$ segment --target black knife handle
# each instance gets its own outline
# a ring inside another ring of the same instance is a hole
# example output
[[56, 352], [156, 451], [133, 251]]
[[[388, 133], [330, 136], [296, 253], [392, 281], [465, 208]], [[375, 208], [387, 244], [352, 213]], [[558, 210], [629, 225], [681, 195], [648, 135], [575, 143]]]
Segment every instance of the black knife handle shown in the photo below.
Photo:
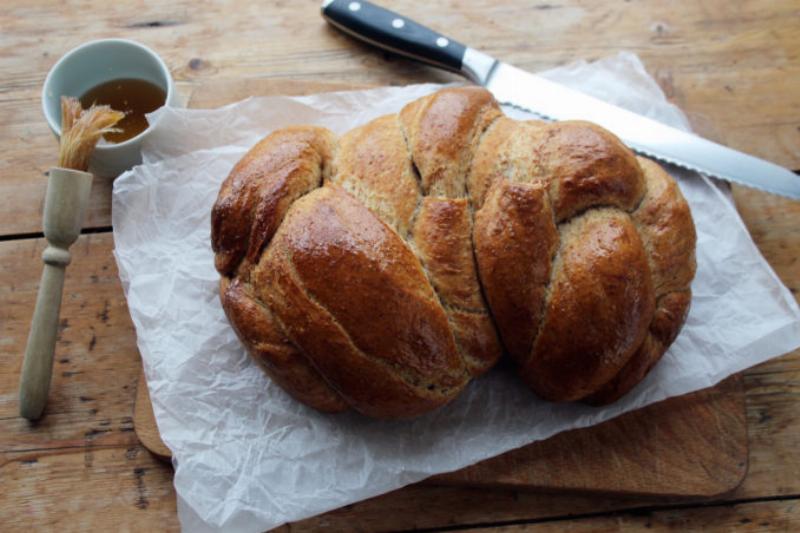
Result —
[[466, 47], [457, 42], [409, 19], [393, 12], [363, 0], [325, 0], [322, 5], [322, 16], [329, 22], [346, 33], [379, 47], [398, 54], [442, 68], [454, 71], [461, 71]]

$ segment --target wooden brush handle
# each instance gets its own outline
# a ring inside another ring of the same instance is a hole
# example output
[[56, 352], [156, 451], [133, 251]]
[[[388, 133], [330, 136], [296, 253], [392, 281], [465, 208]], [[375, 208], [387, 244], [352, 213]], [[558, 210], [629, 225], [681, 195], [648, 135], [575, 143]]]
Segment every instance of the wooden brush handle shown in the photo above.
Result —
[[40, 418], [46, 405], [51, 378], [55, 346], [58, 330], [59, 315], [62, 297], [65, 269], [70, 260], [70, 255], [67, 250], [49, 246], [43, 254], [45, 264], [42, 275], [24, 358], [20, 384], [20, 415], [27, 419], [36, 420]]
[[24, 359], [20, 384], [20, 415], [30, 420], [38, 420], [42, 415], [47, 399], [52, 371], [54, 353], [58, 330], [59, 315], [66, 266], [70, 263], [69, 247], [79, 236], [91, 189], [92, 175], [85, 172], [61, 168], [52, 168], [49, 172], [43, 219], [44, 233], [49, 245], [44, 251], [42, 257], [45, 264], [39, 289]]

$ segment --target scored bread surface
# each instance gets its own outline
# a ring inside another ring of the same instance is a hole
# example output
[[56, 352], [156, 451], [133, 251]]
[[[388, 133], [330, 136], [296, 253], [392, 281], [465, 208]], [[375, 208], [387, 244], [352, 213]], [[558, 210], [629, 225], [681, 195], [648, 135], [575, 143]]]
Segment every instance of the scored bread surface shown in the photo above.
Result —
[[277, 130], [252, 148], [234, 168], [222, 186], [212, 213], [212, 239], [223, 307], [236, 333], [267, 375], [298, 400], [326, 413], [351, 409], [378, 418], [414, 417], [453, 400], [471, 379], [489, 370], [505, 351], [513, 359], [522, 379], [543, 399], [610, 403], [631, 390], [660, 358], [678, 334], [688, 312], [695, 266], [695, 232], [689, 209], [673, 179], [655, 163], [636, 156], [608, 131], [587, 122], [518, 122], [505, 117], [488, 91], [478, 88], [450, 88], [412, 102], [398, 114], [379, 118], [338, 138], [325, 128], [302, 126]]

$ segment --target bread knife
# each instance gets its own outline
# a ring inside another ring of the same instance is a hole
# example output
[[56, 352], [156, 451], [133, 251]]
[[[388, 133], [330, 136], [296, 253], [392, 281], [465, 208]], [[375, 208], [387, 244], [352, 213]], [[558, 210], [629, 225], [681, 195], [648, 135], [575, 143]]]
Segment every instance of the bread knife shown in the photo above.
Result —
[[701, 173], [794, 199], [800, 199], [800, 176], [776, 164], [732, 149], [632, 112], [520, 69], [460, 43], [394, 12], [362, 0], [325, 0], [322, 4], [322, 15], [333, 26], [359, 39], [386, 50], [441, 68], [459, 73], [492, 92], [498, 102], [520, 108], [551, 120], [587, 120], [598, 124], [613, 132], [636, 152]]

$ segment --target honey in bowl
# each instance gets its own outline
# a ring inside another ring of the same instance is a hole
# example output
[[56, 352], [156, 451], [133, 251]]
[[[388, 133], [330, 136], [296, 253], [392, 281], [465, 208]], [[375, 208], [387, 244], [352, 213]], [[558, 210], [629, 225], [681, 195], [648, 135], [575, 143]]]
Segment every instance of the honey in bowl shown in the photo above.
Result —
[[117, 123], [115, 127], [118, 131], [104, 134], [104, 139], [109, 142], [118, 143], [131, 139], [146, 129], [148, 124], [145, 114], [153, 111], [164, 105], [166, 100], [166, 92], [160, 87], [147, 81], [139, 79], [114, 79], [100, 84], [87, 91], [79, 99], [83, 108], [87, 109], [93, 105], [108, 105], [113, 109], [125, 113], [125, 117]]

